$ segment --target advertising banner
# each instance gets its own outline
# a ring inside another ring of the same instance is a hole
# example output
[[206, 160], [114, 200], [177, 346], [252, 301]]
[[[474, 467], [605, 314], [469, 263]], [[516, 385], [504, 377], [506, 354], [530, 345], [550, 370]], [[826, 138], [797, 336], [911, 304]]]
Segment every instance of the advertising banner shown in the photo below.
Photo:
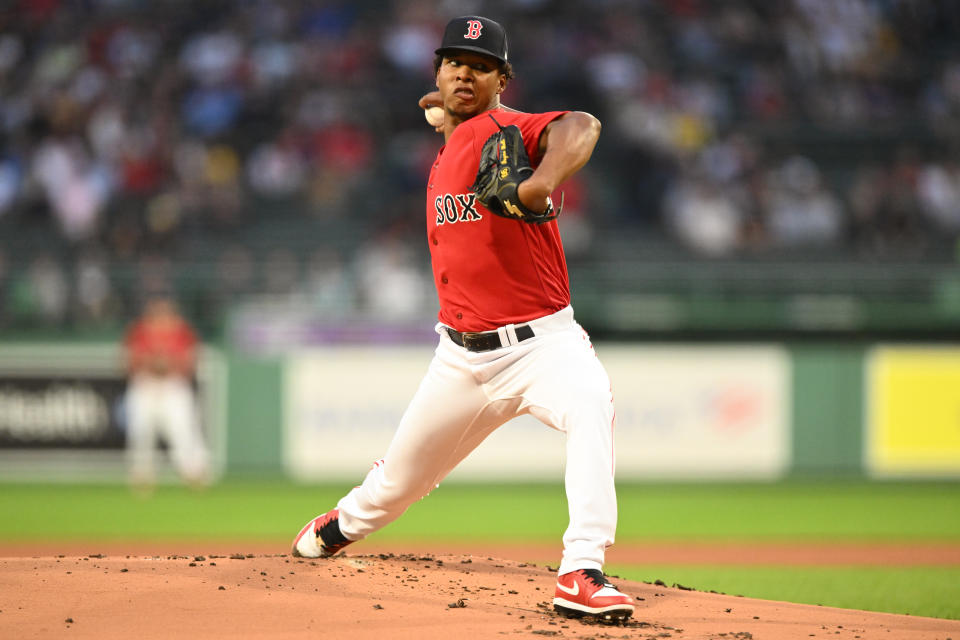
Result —
[[875, 476], [960, 476], [960, 348], [931, 347], [885, 346], [876, 348], [867, 357], [865, 463], [868, 472]]
[[[783, 475], [790, 465], [790, 369], [787, 351], [778, 347], [655, 347], [599, 344], [596, 349], [612, 380], [617, 412], [616, 450], [618, 478], [768, 478]], [[349, 479], [359, 481], [376, 459], [383, 457], [393, 433], [428, 366], [433, 351], [432, 347], [318, 348], [290, 357], [285, 368], [285, 396], [284, 463], [291, 475], [302, 480]], [[510, 479], [557, 480], [563, 478], [564, 437], [528, 415], [507, 423], [487, 439], [451, 475], [451, 479], [498, 481]]]
[[613, 383], [617, 413], [618, 477], [655, 478], [774, 478], [786, 474], [791, 464], [791, 370], [789, 354], [783, 347], [765, 346], [694, 346], [597, 348]]

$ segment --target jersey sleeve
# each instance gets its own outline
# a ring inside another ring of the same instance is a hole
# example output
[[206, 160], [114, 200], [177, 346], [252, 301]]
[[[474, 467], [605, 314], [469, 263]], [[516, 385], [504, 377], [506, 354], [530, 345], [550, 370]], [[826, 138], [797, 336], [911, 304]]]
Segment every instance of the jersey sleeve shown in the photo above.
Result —
[[521, 131], [523, 138], [525, 147], [532, 164], [538, 166], [541, 159], [541, 155], [539, 151], [539, 143], [540, 137], [543, 131], [550, 123], [568, 113], [570, 111], [554, 111], [550, 112], [532, 114], [517, 123]]

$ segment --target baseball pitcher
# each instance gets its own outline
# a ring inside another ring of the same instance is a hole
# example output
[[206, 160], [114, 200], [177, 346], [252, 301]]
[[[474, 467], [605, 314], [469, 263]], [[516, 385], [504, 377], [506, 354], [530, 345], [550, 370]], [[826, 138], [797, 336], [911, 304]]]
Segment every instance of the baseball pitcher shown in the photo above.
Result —
[[564, 615], [623, 620], [633, 614], [633, 600], [610, 583], [603, 574], [605, 549], [614, 542], [617, 514], [614, 480], [614, 408], [610, 381], [571, 308], [567, 269], [556, 218], [561, 213], [550, 195], [589, 160], [600, 133], [600, 122], [589, 113], [566, 111], [528, 114], [501, 106], [500, 97], [513, 75], [504, 27], [487, 17], [465, 16], [449, 21], [435, 59], [437, 91], [423, 97], [421, 106], [443, 109], [432, 123], [445, 137], [426, 184], [426, 231], [440, 307], [436, 329], [440, 340], [426, 375], [410, 403], [382, 460], [331, 510], [309, 521], [294, 539], [292, 554], [301, 557], [328, 557], [385, 526], [428, 493], [494, 430], [517, 415], [530, 414], [566, 435], [565, 485], [569, 514], [554, 597], [554, 608]]

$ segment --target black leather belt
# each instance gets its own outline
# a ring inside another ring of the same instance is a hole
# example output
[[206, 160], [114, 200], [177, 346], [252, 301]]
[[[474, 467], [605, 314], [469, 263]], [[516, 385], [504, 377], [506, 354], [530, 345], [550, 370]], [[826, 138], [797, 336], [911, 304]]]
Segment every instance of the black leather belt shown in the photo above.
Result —
[[[459, 332], [447, 326], [446, 331], [454, 343], [472, 352], [483, 352], [498, 349], [507, 345], [502, 343], [500, 336], [497, 331], [481, 332]], [[515, 327], [515, 332], [519, 343], [534, 336], [534, 330], [528, 325], [520, 325]]]

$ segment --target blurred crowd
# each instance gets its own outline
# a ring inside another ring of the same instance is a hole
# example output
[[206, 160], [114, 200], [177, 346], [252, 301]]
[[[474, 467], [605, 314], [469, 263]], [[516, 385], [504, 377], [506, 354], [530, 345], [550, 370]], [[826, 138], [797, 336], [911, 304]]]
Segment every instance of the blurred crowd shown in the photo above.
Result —
[[608, 252], [607, 234], [655, 238], [696, 258], [726, 258], [783, 251], [833, 250], [840, 257], [954, 258], [960, 222], [960, 6], [957, 0], [510, 0], [492, 2], [453, 0], [13, 0], [0, 9], [0, 327], [114, 326], [129, 319], [144, 295], [175, 289], [204, 331], [213, 331], [229, 306], [251, 292], [280, 303], [293, 298], [327, 316], [402, 319], [425, 314], [434, 301], [423, 238], [424, 175], [442, 141], [424, 121], [416, 99], [433, 88], [432, 53], [448, 17], [470, 13], [486, 14], [506, 24], [516, 77], [503, 101], [522, 110], [579, 109], [597, 114], [605, 128], [593, 162], [566, 187], [563, 230], [573, 265]]

